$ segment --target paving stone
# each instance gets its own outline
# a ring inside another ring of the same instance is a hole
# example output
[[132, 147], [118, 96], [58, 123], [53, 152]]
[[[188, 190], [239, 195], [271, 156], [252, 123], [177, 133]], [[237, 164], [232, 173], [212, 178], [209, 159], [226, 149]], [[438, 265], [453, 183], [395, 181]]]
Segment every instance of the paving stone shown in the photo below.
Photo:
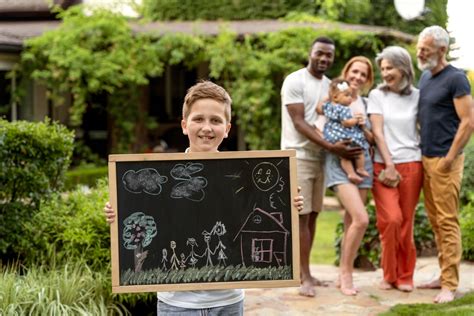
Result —
[[[311, 265], [312, 274], [321, 280], [329, 281], [329, 287], [316, 287], [316, 297], [309, 298], [298, 295], [298, 288], [256, 289], [246, 289], [245, 308], [245, 316], [274, 316], [299, 315], [304, 316], [308, 315], [353, 316], [373, 316], [385, 311], [396, 304], [431, 303], [438, 290], [426, 290], [416, 289], [410, 293], [401, 292], [397, 290], [381, 290], [377, 287], [382, 278], [382, 270], [368, 271], [356, 270], [354, 274], [354, 282], [361, 292], [356, 296], [351, 297], [342, 295], [339, 290], [335, 287], [334, 282], [338, 275], [337, 267], [329, 265]], [[439, 275], [438, 262], [436, 256], [426, 258], [418, 258], [414, 279], [415, 285], [430, 281]], [[459, 291], [459, 296], [470, 291], [474, 291], [474, 263], [462, 262], [461, 267], [461, 273]]]

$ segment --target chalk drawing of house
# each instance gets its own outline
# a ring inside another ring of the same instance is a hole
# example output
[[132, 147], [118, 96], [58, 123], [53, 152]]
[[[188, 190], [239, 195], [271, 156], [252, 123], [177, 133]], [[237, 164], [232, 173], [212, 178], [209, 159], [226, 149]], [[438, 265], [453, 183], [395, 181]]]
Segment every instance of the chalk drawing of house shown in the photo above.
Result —
[[266, 267], [273, 266], [281, 266], [287, 264], [286, 254], [289, 232], [281, 223], [282, 216], [275, 216], [259, 208], [255, 208], [248, 216], [241, 228], [233, 240], [240, 242], [240, 247], [242, 262], [244, 266]]

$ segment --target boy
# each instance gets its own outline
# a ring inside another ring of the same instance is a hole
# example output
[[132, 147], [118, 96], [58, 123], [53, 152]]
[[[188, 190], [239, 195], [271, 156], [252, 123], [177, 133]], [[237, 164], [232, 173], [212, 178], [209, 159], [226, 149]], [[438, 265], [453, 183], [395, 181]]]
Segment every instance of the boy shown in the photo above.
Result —
[[[191, 87], [186, 94], [182, 111], [183, 117], [181, 123], [183, 134], [188, 135], [189, 145], [185, 152], [217, 152], [220, 144], [228, 135], [231, 125], [231, 98], [223, 88], [209, 81], [202, 81]], [[157, 307], [158, 315], [243, 315], [243, 302], [244, 294], [242, 289], [231, 289], [229, 290], [187, 291], [177, 292], [157, 292], [158, 302]], [[115, 219], [115, 212], [108, 202], [104, 209], [107, 222], [112, 223]], [[300, 211], [303, 206], [303, 196], [296, 196], [293, 204]]]

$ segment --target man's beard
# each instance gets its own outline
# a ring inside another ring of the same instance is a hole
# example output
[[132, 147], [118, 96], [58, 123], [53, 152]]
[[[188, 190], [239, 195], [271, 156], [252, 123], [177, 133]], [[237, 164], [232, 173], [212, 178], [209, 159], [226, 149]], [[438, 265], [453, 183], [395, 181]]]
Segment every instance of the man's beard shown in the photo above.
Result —
[[418, 57], [417, 61], [417, 65], [418, 67], [421, 71], [430, 70], [434, 69], [437, 65], [438, 64], [437, 59], [438, 55], [437, 54], [426, 60], [428, 61], [422, 62]]

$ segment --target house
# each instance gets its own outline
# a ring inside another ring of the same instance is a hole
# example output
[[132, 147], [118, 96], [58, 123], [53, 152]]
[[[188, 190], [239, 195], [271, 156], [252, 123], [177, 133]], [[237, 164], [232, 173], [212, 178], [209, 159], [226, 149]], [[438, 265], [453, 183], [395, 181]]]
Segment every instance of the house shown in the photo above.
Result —
[[269, 213], [259, 208], [255, 208], [248, 216], [241, 228], [233, 240], [237, 240], [240, 244], [242, 263], [244, 266], [265, 267], [273, 266], [278, 267], [288, 265], [287, 256], [289, 237], [289, 231], [283, 226], [282, 222], [283, 218], [279, 216], [276, 217]]

